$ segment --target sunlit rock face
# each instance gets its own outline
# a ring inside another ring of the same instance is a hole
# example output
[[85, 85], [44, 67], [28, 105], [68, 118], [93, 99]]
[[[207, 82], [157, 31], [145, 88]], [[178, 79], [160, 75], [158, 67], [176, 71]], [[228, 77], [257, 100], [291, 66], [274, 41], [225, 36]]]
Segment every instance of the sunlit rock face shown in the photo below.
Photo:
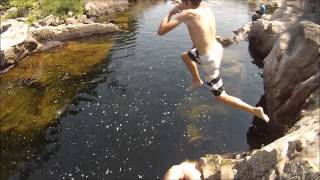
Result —
[[102, 62], [112, 47], [112, 43], [108, 38], [97, 42], [70, 42], [62, 48], [52, 50], [48, 52], [42, 52], [28, 57], [13, 69], [0, 77], [1, 84], [0, 105], [1, 109], [0, 118], [0, 133], [3, 134], [9, 133], [14, 134], [23, 134], [25, 135], [32, 134], [45, 128], [51, 123], [55, 121], [60, 114], [65, 110], [66, 106], [72, 101], [78, 90], [84, 87], [88, 74], [93, 71], [94, 67]]
[[[319, 102], [315, 102], [308, 111], [303, 114], [304, 117], [292, 127], [287, 135], [260, 149], [252, 152], [243, 157], [242, 159], [239, 153], [239, 158], [229, 159], [219, 155], [207, 155], [199, 160], [199, 166], [205, 179], [316, 179], [320, 176], [319, 169], [319, 137], [320, 133], [319, 126]], [[317, 92], [315, 96], [320, 95]], [[314, 100], [314, 96], [310, 98]]]
[[85, 8], [86, 14], [90, 17], [96, 17], [98, 16], [110, 14], [115, 12], [119, 12], [123, 11], [128, 8], [129, 4], [128, 0], [86, 0], [85, 3]]
[[317, 89], [319, 89], [320, 76], [319, 72], [320, 58], [319, 50], [320, 46], [320, 25], [308, 21], [304, 21], [292, 26], [278, 39], [269, 55], [264, 60], [264, 84], [266, 93], [266, 100], [269, 114], [271, 118], [271, 123], [276, 127], [280, 128], [280, 131], [284, 131], [286, 127], [291, 127], [298, 119], [298, 115], [306, 99]]
[[320, 7], [319, 9], [320, 1], [312, 0], [303, 0], [281, 1], [276, 0], [271, 2], [276, 2], [279, 4], [279, 8], [275, 10], [273, 14], [268, 16], [264, 17], [260, 20], [252, 22], [250, 31], [248, 35], [250, 44], [249, 45], [249, 49], [250, 53], [255, 60], [262, 62], [265, 57], [269, 54], [273, 47], [273, 45], [277, 40], [288, 28], [290, 26], [297, 23], [302, 20], [307, 20], [319, 24], [320, 19], [319, 17]]
[[116, 25], [109, 23], [93, 23], [89, 24], [70, 24], [66, 26], [65, 25], [55, 26], [56, 27], [51, 26], [47, 26], [38, 28], [31, 28], [31, 30], [33, 37], [40, 41], [53, 41], [59, 40], [57, 41], [62, 41], [79, 38], [88, 37], [96, 35], [102, 35], [110, 33], [119, 31], [119, 29]]
[[17, 62], [21, 60], [27, 55], [36, 50], [39, 45], [38, 44], [38, 43], [31, 35], [27, 24], [20, 22], [10, 19], [12, 20], [8, 20], [1, 23], [1, 33], [0, 38], [1, 46], [0, 44], [1, 49], [0, 58], [0, 68], [2, 69], [16, 63]]
[[290, 1], [284, 3], [272, 14], [271, 18], [267, 20], [263, 19], [258, 21], [253, 22], [249, 35], [249, 51], [255, 60], [261, 62], [264, 67], [264, 84], [266, 95], [266, 103], [268, 112], [271, 119], [271, 123], [273, 131], [282, 134], [299, 119], [298, 115], [300, 112], [305, 101], [310, 94], [319, 88], [319, 74], [318, 70], [320, 62], [319, 52], [320, 42], [320, 26], [316, 22], [318, 9], [309, 7], [319, 5], [320, 1], [311, 1], [302, 0], [298, 1]]

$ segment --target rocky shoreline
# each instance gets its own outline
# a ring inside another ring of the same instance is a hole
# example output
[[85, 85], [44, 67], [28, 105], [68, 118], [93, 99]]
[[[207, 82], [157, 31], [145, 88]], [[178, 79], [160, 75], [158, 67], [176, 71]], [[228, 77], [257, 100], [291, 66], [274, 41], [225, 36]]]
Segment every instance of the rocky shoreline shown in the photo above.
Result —
[[129, 8], [129, 2], [126, 0], [94, 0], [96, 1], [86, 0], [84, 6], [84, 8], [86, 13], [78, 16], [72, 16], [72, 12], [69, 13], [71, 17], [64, 19], [50, 15], [29, 25], [25, 22], [25, 18], [9, 19], [1, 22], [0, 32], [1, 32], [0, 70], [0, 74], [6, 72], [16, 64], [30, 54], [36, 52], [50, 49], [58, 46], [62, 46], [64, 41], [98, 35], [102, 35], [120, 31], [120, 28], [112, 23], [106, 22], [104, 23], [96, 22], [97, 17], [123, 11]]
[[236, 154], [232, 157], [226, 157], [225, 155], [209, 154], [201, 158], [195, 162], [205, 179], [317, 179], [320, 175], [319, 152], [320, 122], [319, 118], [320, 110], [319, 106], [320, 104], [320, 75], [319, 71], [320, 65], [320, 48], [319, 1], [302, 0], [280, 1], [275, 0], [280, 6], [272, 15], [264, 15], [260, 20], [249, 23], [236, 31], [235, 41], [238, 42], [246, 38], [249, 42], [249, 51], [258, 65], [265, 70], [263, 72], [265, 95], [265, 108], [271, 119], [270, 123], [262, 125], [266, 131], [267, 136], [273, 137], [273, 142], [259, 149]]

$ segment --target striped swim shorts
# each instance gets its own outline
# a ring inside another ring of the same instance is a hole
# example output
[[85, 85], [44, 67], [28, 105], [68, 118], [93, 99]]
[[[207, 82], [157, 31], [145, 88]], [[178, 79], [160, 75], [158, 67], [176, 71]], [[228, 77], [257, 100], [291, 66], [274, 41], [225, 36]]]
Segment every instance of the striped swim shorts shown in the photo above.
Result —
[[200, 65], [204, 71], [206, 76], [205, 79], [206, 83], [209, 87], [210, 91], [216, 96], [220, 96], [224, 89], [223, 83], [221, 77], [220, 79], [219, 72], [220, 62], [222, 58], [223, 49], [221, 45], [219, 44], [218, 44], [215, 50], [213, 55], [205, 55], [201, 56], [196, 48], [194, 48], [188, 51], [188, 55], [192, 60], [193, 61]]

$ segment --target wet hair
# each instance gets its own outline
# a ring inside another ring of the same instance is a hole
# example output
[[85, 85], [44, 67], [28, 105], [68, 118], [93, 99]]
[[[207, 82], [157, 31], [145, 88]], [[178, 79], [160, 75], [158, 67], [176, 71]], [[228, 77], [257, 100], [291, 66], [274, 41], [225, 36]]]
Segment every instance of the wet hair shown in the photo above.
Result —
[[194, 5], [199, 5], [200, 4], [202, 0], [181, 0], [185, 2], [185, 1], [189, 1]]

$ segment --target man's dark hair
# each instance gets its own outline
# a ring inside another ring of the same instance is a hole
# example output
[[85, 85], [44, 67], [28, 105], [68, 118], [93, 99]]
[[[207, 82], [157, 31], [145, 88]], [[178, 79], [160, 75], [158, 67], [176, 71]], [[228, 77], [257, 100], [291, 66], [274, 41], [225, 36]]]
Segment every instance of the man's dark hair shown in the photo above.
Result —
[[199, 5], [200, 4], [202, 0], [181, 0], [184, 1], [189, 1], [194, 5]]

